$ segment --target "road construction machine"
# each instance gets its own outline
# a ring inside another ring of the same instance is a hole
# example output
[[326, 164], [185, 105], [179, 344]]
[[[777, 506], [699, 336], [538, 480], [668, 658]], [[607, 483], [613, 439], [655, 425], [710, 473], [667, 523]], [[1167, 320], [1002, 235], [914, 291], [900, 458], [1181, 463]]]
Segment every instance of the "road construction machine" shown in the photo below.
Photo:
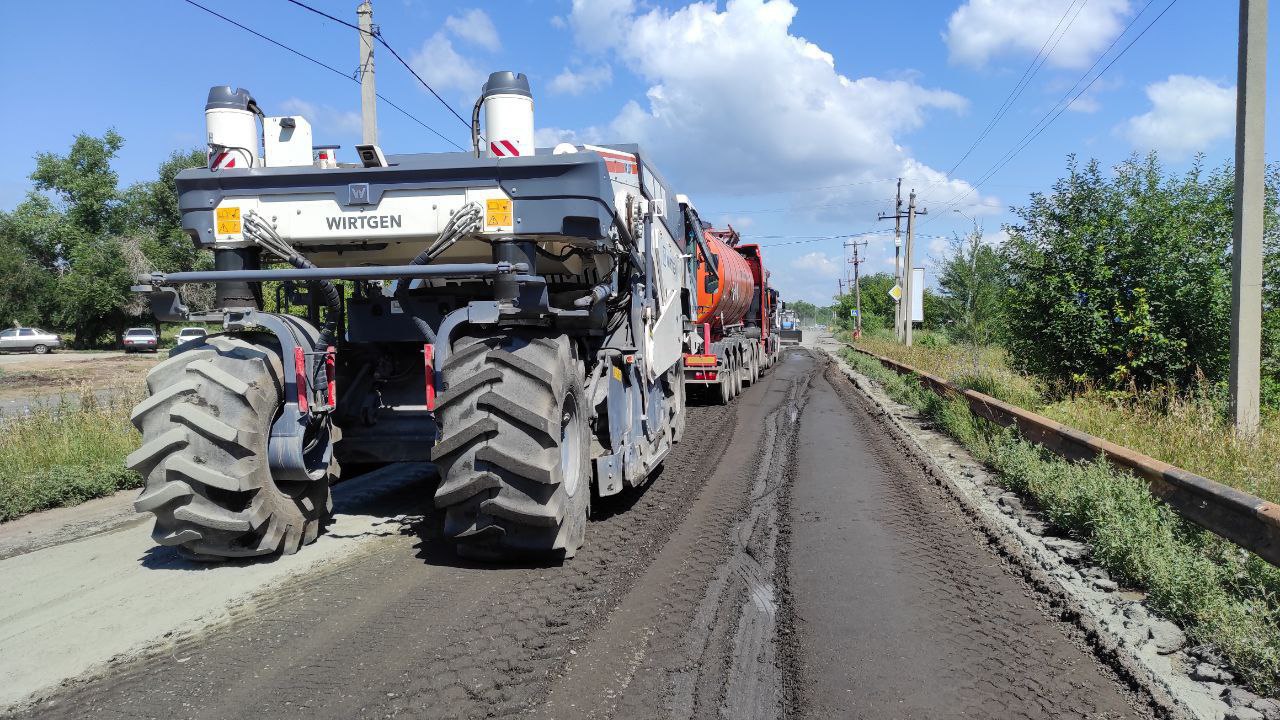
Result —
[[688, 199], [682, 196], [681, 205], [693, 250], [696, 303], [694, 327], [689, 350], [684, 356], [685, 382], [691, 391], [710, 391], [714, 400], [725, 405], [759, 379], [778, 359], [780, 348], [773, 315], [778, 302], [776, 291], [770, 287], [760, 247], [754, 244], [742, 244], [740, 235], [730, 225], [724, 230], [714, 229], [703, 222]]
[[797, 345], [801, 343], [803, 339], [803, 332], [801, 328], [800, 320], [794, 311], [785, 310], [781, 315], [780, 330], [779, 334], [782, 343], [788, 345]]
[[[572, 557], [583, 543], [592, 499], [645, 483], [682, 434], [685, 414], [683, 356], [692, 339], [693, 298], [685, 212], [642, 148], [632, 145], [534, 147], [533, 95], [523, 73], [490, 74], [473, 112], [471, 152], [389, 155], [376, 145], [357, 145], [358, 163], [338, 162], [332, 146], [315, 146], [305, 116], [267, 116], [247, 89], [213, 87], [207, 101], [208, 167], [183, 171], [176, 179], [183, 228], [197, 246], [213, 250], [213, 271], [144, 274], [134, 289], [147, 295], [160, 321], [220, 321], [224, 331], [180, 346], [147, 376], [148, 396], [132, 413], [143, 442], [127, 461], [146, 480], [135, 509], [155, 514], [154, 539], [199, 560], [295, 552], [320, 534], [332, 508], [330, 487], [344, 472], [385, 462], [428, 461], [440, 469], [433, 502], [441, 510], [440, 532], [465, 556], [499, 560], [527, 555]], [[187, 283], [214, 283], [217, 308], [207, 315], [189, 311], [177, 289]]]

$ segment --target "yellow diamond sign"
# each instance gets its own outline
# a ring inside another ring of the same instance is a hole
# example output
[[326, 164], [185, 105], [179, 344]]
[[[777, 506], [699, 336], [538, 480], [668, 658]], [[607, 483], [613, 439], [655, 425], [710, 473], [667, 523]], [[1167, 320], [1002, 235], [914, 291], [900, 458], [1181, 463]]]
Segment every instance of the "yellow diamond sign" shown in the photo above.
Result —
[[895, 284], [887, 293], [896, 301], [900, 301], [902, 294], [902, 290], [900, 284]]

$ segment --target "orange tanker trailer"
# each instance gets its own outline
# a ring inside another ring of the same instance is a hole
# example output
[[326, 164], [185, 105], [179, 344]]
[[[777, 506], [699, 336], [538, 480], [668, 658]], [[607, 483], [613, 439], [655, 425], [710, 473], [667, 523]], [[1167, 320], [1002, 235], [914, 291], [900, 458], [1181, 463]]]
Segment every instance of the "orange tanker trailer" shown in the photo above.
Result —
[[775, 363], [781, 348], [773, 326], [773, 314], [777, 301], [776, 292], [769, 287], [760, 247], [754, 244], [740, 244], [740, 235], [730, 227], [726, 230], [716, 230], [704, 225], [687, 201], [681, 205], [690, 227], [703, 229], [695, 239], [696, 289], [695, 332], [684, 358], [685, 381], [690, 390], [701, 388], [714, 391], [716, 400], [728, 403], [747, 386], [753, 383]]

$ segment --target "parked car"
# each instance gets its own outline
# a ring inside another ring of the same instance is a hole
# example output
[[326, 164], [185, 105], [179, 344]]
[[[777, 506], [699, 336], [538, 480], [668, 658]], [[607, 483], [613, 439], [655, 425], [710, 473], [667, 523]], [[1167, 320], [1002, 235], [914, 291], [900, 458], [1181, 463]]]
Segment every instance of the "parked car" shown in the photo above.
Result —
[[19, 328], [10, 328], [0, 332], [0, 351], [13, 352], [22, 352], [29, 351], [38, 354], [44, 354], [62, 347], [62, 339], [57, 335], [37, 328], [21, 327]]
[[194, 327], [184, 327], [178, 332], [175, 340], [176, 344], [181, 344], [190, 341], [206, 337], [208, 333], [204, 328]]
[[125, 352], [149, 351], [154, 353], [158, 351], [159, 339], [155, 331], [150, 328], [130, 328], [124, 333], [123, 344]]

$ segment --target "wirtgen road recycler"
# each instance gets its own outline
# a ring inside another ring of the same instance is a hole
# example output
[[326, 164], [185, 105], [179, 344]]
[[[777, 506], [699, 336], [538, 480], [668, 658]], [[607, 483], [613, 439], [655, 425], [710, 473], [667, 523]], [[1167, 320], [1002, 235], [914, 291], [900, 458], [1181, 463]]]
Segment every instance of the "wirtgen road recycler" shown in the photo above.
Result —
[[[331, 508], [330, 486], [343, 468], [398, 461], [433, 461], [442, 475], [433, 500], [443, 511], [443, 531], [463, 554], [491, 559], [534, 553], [572, 556], [583, 542], [591, 499], [642, 484], [681, 436], [684, 419], [684, 351], [696, 344], [693, 239], [702, 239], [668, 186], [636, 145], [534, 147], [533, 98], [524, 74], [492, 73], [475, 108], [471, 152], [387, 155], [376, 145], [357, 146], [360, 163], [337, 163], [332, 148], [314, 147], [306, 118], [265, 116], [248, 90], [215, 86], [206, 103], [209, 167], [184, 171], [176, 178], [183, 228], [198, 246], [213, 250], [214, 271], [143, 275], [136, 290], [147, 293], [159, 320], [217, 320], [225, 331], [179, 347], [148, 375], [149, 396], [133, 412], [144, 442], [128, 461], [146, 480], [135, 507], [155, 514], [155, 541], [204, 560], [292, 552], [317, 537]], [[216, 283], [216, 312], [198, 316], [186, 310], [175, 287], [185, 283]], [[303, 318], [281, 308], [306, 308]]]

